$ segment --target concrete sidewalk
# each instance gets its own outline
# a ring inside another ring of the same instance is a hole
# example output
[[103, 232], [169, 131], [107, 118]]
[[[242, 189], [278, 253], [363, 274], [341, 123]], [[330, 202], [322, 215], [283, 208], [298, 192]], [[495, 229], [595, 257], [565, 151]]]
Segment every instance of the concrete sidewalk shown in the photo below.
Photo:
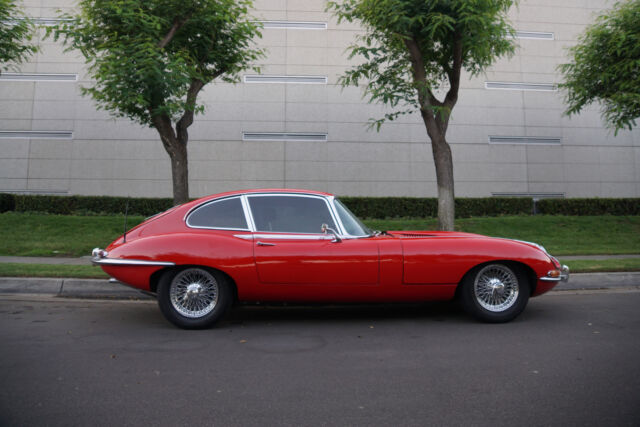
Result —
[[153, 298], [137, 290], [116, 282], [110, 282], [106, 279], [84, 279], [62, 278], [30, 278], [0, 277], [0, 298], [2, 294], [33, 294], [64, 297], [83, 298], [124, 299], [150, 299]]
[[[112, 283], [104, 279], [72, 279], [50, 278], [19, 278], [5, 277], [0, 279], [0, 297], [4, 294], [34, 294], [64, 297], [85, 298], [120, 299], [150, 299], [151, 297], [119, 283]], [[640, 289], [640, 272], [619, 273], [584, 273], [572, 274], [570, 280], [559, 284], [553, 291], [589, 290], [631, 288]]]

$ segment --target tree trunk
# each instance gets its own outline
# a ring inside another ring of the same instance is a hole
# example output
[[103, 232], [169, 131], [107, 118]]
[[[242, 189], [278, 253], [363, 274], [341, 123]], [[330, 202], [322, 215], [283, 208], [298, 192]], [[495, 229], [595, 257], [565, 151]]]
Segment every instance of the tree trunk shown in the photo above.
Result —
[[451, 149], [443, 134], [441, 138], [432, 138], [432, 149], [436, 172], [438, 191], [438, 229], [446, 231], [454, 231], [455, 203], [453, 169]]
[[151, 114], [153, 123], [160, 137], [164, 147], [171, 160], [174, 205], [186, 203], [189, 199], [188, 176], [188, 160], [187, 149], [188, 135], [186, 131], [182, 132], [179, 139], [173, 128], [169, 117], [165, 115], [155, 115]]
[[173, 190], [174, 205], [177, 205], [185, 203], [189, 200], [188, 166], [187, 144], [177, 143], [175, 149], [170, 152], [169, 153], [171, 159]]
[[447, 127], [446, 121], [436, 119], [430, 111], [421, 110], [421, 114], [431, 142], [433, 158], [436, 171], [436, 176], [438, 191], [438, 229], [445, 231], [454, 231], [455, 206], [454, 181], [453, 174], [453, 163], [451, 150], [445, 136]]

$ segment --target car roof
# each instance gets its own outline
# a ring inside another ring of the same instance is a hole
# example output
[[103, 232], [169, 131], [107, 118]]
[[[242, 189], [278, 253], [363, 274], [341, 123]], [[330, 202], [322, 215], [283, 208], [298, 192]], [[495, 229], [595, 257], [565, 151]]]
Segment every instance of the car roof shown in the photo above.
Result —
[[265, 193], [272, 194], [276, 193], [281, 194], [290, 194], [313, 195], [322, 196], [324, 197], [333, 196], [333, 194], [318, 191], [302, 189], [293, 189], [271, 188], [266, 188], [264, 189], [252, 189], [238, 190], [214, 194], [200, 198], [191, 202], [190, 204], [199, 204], [206, 201], [226, 197], [228, 197], [246, 194], [261, 194]]

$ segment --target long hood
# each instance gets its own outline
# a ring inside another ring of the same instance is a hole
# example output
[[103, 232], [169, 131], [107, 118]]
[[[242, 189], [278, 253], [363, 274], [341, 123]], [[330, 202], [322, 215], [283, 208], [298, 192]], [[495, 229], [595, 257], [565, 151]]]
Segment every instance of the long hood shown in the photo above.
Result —
[[388, 234], [398, 238], [430, 238], [437, 237], [460, 238], [489, 238], [489, 237], [477, 234], [471, 233], [460, 232], [452, 231], [408, 231], [387, 231]]

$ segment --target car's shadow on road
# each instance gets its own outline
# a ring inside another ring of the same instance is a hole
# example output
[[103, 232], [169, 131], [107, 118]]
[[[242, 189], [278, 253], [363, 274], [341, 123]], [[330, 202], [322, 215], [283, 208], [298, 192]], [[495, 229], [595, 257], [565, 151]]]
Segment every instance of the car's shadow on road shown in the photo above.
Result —
[[368, 321], [388, 321], [405, 320], [443, 322], [464, 322], [473, 321], [471, 317], [462, 311], [457, 304], [450, 302], [431, 302], [427, 303], [393, 304], [335, 304], [327, 305], [315, 304], [311, 305], [289, 304], [252, 305], [248, 304], [234, 306], [220, 322], [220, 327], [235, 325], [241, 323], [271, 323], [284, 324], [292, 322], [318, 323], [335, 322], [346, 323]]

